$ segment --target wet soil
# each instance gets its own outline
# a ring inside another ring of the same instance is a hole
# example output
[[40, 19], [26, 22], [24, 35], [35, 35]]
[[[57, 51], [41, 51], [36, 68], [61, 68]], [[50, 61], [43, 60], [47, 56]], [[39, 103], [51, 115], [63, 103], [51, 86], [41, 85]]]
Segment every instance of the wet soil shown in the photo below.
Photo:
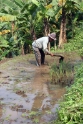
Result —
[[[47, 124], [50, 122], [51, 122], [57, 118], [57, 114], [56, 112], [59, 107], [58, 101], [60, 100], [65, 93], [66, 92], [65, 87], [63, 87], [59, 85], [50, 84], [50, 67], [53, 62], [59, 63], [59, 59], [56, 57], [54, 57], [46, 56], [46, 65], [39, 67], [38, 68], [35, 64], [35, 60], [34, 55], [33, 55], [29, 54], [31, 55], [26, 55], [18, 57], [13, 58], [0, 63], [0, 124], [43, 124]], [[78, 55], [77, 57], [77, 55], [73, 57], [72, 54], [68, 55], [66, 53], [65, 58], [67, 58], [63, 61], [72, 61], [72, 63], [76, 63], [82, 60], [81, 59]]]

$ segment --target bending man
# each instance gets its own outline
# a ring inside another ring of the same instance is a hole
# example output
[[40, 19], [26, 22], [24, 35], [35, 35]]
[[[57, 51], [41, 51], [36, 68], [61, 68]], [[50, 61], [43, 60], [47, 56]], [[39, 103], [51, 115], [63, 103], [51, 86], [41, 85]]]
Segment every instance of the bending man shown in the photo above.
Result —
[[53, 56], [52, 52], [51, 54], [50, 51], [48, 49], [48, 43], [52, 41], [56, 40], [56, 34], [54, 33], [50, 33], [52, 34], [48, 34], [48, 36], [45, 36], [38, 39], [34, 41], [33, 41], [32, 45], [35, 56], [36, 60], [37, 67], [38, 66], [44, 65], [45, 57], [45, 53], [49, 54], [49, 55]]

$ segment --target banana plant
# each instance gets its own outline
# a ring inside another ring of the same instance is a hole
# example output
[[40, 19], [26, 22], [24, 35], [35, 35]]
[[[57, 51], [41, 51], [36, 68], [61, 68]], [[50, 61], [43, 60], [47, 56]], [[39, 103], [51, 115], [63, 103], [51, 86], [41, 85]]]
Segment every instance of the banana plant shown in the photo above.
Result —
[[[39, 19], [37, 19], [40, 21], [39, 18], [40, 19], [41, 19], [41, 20], [43, 23], [42, 22], [43, 28], [43, 30], [44, 34], [42, 35], [46, 35], [44, 36], [48, 35], [49, 32], [50, 34], [50, 25], [49, 20], [50, 22], [50, 16], [48, 10], [50, 9], [51, 12], [51, 9], [50, 8], [52, 8], [51, 3], [50, 5], [51, 1], [52, 0], [41, 0], [43, 1], [39, 0], [38, 12], [38, 16]], [[54, 14], [52, 13], [51, 13], [52, 15]]]
[[82, 7], [79, 1], [80, 0], [56, 0], [56, 3], [55, 0], [52, 0], [52, 4], [53, 8], [52, 9], [52, 14], [54, 11], [56, 21], [61, 20], [60, 27], [59, 42], [59, 47], [62, 47], [64, 43], [68, 42], [67, 41], [67, 38], [66, 33], [67, 29], [66, 24], [67, 26], [67, 21], [69, 14], [77, 12], [79, 12], [80, 8], [80, 5], [82, 10]]
[[0, 60], [8, 54], [9, 50], [8, 51], [9, 48], [8, 41], [6, 40], [1, 36], [0, 37]]
[[[60, 47], [65, 43], [67, 42], [66, 32], [67, 28], [66, 26], [67, 24], [67, 20], [69, 15], [73, 13], [75, 13], [75, 10], [77, 13], [79, 9], [79, 5], [77, 0], [70, 0], [72, 1], [68, 0], [61, 0], [61, 2], [62, 2], [60, 6], [61, 6], [62, 15], [61, 20], [60, 30], [59, 41], [59, 47]], [[75, 16], [74, 18], [76, 19]], [[76, 13], [76, 15], [77, 15], [77, 14]], [[73, 19], [73, 18], [72, 17], [72, 19]], [[72, 24], [72, 23], [71, 22], [71, 24]]]
[[[35, 18], [36, 13], [35, 15], [36, 11], [35, 11], [38, 4], [37, 5], [37, 1], [31, 0], [33, 1], [27, 0], [29, 1], [25, 0], [27, 1], [19, 0], [7, 0], [3, 2], [5, 3], [3, 4], [4, 8], [1, 9], [2, 14], [0, 18], [1, 22], [1, 23], [5, 21], [8, 22], [6, 21], [10, 22], [11, 28], [11, 35], [10, 39], [12, 36], [13, 38], [17, 36], [14, 35], [18, 35], [17, 40], [18, 40], [18, 44], [20, 44], [20, 46], [23, 52], [23, 47], [25, 42], [27, 41], [28, 37], [33, 36], [34, 27], [35, 21], [33, 20], [37, 20]], [[15, 27], [16, 25], [16, 29], [15, 31]], [[11, 18], [16, 17], [13, 19]], [[24, 54], [24, 52], [21, 53]]]
[[37, 13], [37, 10], [36, 12], [37, 8], [37, 5], [35, 4], [38, 4], [33, 2], [35, 1], [31, 1], [29, 0], [25, 3], [24, 4], [22, 8], [21, 7], [21, 12], [18, 16], [17, 18], [18, 22], [17, 21], [17, 26], [19, 30], [17, 31], [19, 40], [21, 37], [21, 42], [19, 43], [22, 43], [22, 49], [24, 45], [26, 43], [28, 45], [28, 49], [34, 39], [36, 39], [35, 27], [37, 18], [36, 19], [37, 15], [36, 17]]
[[[16, 13], [17, 6], [14, 4], [12, 3], [15, 1], [7, 0], [3, 2], [1, 0], [1, 5], [2, 7], [0, 9], [0, 33], [1, 37], [3, 37], [0, 43], [0, 49], [1, 47], [2, 52], [2, 56], [4, 56], [4, 57], [11, 51], [12, 51], [13, 48], [14, 50], [14, 46], [12, 44], [14, 43], [12, 42], [10, 46], [10, 40], [13, 36], [12, 23], [13, 21], [14, 23], [17, 19], [16, 20], [17, 11]], [[5, 47], [4, 41], [6, 41], [7, 45]], [[4, 47], [5, 51], [3, 50], [2, 50]], [[2, 45], [3, 43], [3, 47]], [[16, 42], [15, 43], [16, 45]]]

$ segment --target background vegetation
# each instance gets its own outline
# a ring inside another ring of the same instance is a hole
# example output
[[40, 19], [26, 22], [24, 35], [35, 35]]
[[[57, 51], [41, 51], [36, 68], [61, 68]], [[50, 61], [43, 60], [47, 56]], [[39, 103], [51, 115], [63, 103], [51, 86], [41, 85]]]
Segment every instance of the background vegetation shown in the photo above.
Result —
[[[60, 49], [64, 51], [65, 52], [75, 51], [79, 53], [79, 54], [83, 59], [83, 0], [5, 0], [3, 3], [3, 0], [0, 0], [0, 60], [4, 59], [6, 57], [14, 57], [14, 56], [27, 54], [31, 52], [31, 45], [33, 40], [52, 32], [56, 32], [57, 39], [55, 43], [56, 44], [52, 44], [52, 49], [53, 51], [57, 51]], [[83, 122], [83, 87], [83, 65], [79, 65], [75, 72], [76, 72], [74, 83], [70, 88], [69, 87], [66, 96], [65, 94], [64, 100], [61, 104], [60, 107], [60, 111], [58, 111], [58, 121], [53, 123], [60, 124], [82, 124]], [[61, 68], [60, 74], [63, 74]], [[53, 66], [53, 70], [55, 69]], [[66, 63], [65, 66], [66, 68]]]
[[[0, 60], [4, 58], [5, 57], [13, 57], [22, 54], [26, 54], [31, 52], [31, 45], [33, 40], [42, 36], [47, 35], [52, 32], [56, 32], [57, 40], [53, 45], [52, 43], [53, 50], [58, 49], [63, 47], [64, 43], [68, 44], [68, 48], [67, 46], [66, 49], [73, 50], [73, 46], [71, 49], [72, 44], [73, 45], [75, 50], [78, 45], [78, 50], [80, 46], [80, 48], [79, 52], [82, 56], [83, 51], [83, 47], [81, 46], [82, 40], [82, 33], [83, 21], [82, 23], [83, 17], [83, 0], [38, 0], [7, 0], [3, 2], [4, 1], [0, 0]], [[81, 33], [81, 34], [79, 33], [80, 31]], [[81, 38], [81, 42], [80, 40]]]

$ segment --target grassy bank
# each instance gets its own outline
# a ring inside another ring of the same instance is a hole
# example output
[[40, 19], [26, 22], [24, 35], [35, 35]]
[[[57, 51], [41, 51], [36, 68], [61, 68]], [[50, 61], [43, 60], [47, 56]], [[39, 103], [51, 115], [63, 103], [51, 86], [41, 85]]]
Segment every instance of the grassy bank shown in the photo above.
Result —
[[75, 68], [75, 73], [76, 71], [75, 76], [74, 83], [71, 87], [67, 89], [67, 93], [65, 94], [64, 99], [60, 104], [60, 110], [58, 112], [58, 120], [55, 122], [53, 123], [58, 124], [83, 124], [83, 64], [79, 65], [79, 66]]

